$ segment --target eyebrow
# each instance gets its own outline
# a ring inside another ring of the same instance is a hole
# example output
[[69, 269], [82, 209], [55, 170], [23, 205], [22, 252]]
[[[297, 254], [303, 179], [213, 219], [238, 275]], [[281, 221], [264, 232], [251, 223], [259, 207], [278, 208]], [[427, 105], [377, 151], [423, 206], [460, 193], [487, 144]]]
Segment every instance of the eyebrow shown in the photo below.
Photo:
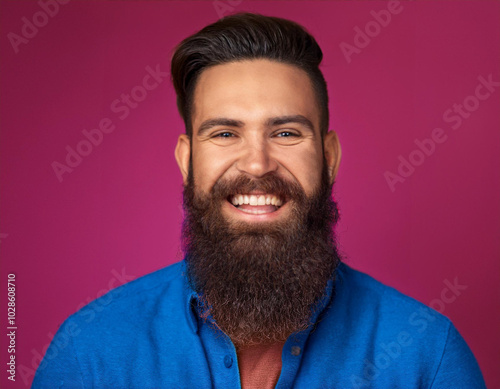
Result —
[[244, 126], [244, 124], [242, 121], [226, 118], [212, 118], [214, 119], [209, 119], [203, 122], [200, 126], [198, 130], [198, 136], [202, 135], [203, 133], [216, 126], [223, 126], [236, 127], [240, 128]]
[[266, 123], [268, 127], [272, 127], [292, 123], [296, 123], [301, 125], [305, 127], [309, 130], [314, 133], [314, 125], [309, 119], [302, 115], [291, 115], [285, 116], [276, 117], [268, 119]]
[[[301, 125], [305, 127], [309, 130], [314, 133], [314, 126], [309, 119], [302, 115], [289, 115], [283, 116], [269, 118], [266, 122], [266, 127], [273, 127], [286, 124], [292, 123], [296, 123]], [[241, 128], [245, 126], [243, 121], [226, 118], [213, 118], [205, 121], [199, 126], [198, 131], [198, 136], [203, 135], [203, 133], [216, 126], [224, 126]]]

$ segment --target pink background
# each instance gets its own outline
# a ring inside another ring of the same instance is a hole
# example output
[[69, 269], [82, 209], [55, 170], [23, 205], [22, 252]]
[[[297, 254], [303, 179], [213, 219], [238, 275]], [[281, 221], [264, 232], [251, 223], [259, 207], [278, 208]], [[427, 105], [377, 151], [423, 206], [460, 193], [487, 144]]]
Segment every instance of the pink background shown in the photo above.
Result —
[[[110, 109], [113, 101], [142, 83], [147, 65], [167, 72], [172, 49], [180, 40], [217, 19], [216, 4], [238, 11], [252, 11], [293, 19], [307, 27], [318, 40], [324, 51], [323, 69], [330, 91], [331, 128], [337, 130], [344, 151], [335, 191], [342, 219], [336, 231], [347, 263], [427, 304], [440, 297], [447, 280], [468, 286], [453, 302], [445, 303], [443, 313], [451, 318], [474, 352], [490, 388], [499, 388], [500, 311], [499, 284], [500, 231], [499, 212], [500, 179], [499, 87], [454, 131], [443, 119], [443, 113], [475, 92], [479, 75], [499, 82], [500, 2], [475, 1], [405, 2], [400, 12], [348, 63], [339, 46], [343, 42], [353, 45], [356, 25], [362, 29], [374, 18], [370, 12], [387, 9], [387, 2], [367, 1], [232, 1], [232, 6], [227, 1], [69, 2], [15, 53], [7, 35], [12, 32], [20, 35], [24, 16], [30, 20], [42, 8], [35, 2], [3, 2], [1, 16], [1, 235], [2, 327], [5, 322], [7, 273], [14, 272], [17, 278], [17, 376], [13, 384], [2, 367], [1, 388], [28, 388], [34, 368], [61, 322], [78, 308], [125, 280], [151, 272], [182, 259], [179, 246], [182, 182], [173, 155], [176, 138], [184, 129], [175, 107], [173, 88], [167, 78], [122, 120]], [[95, 128], [103, 118], [110, 118], [116, 127], [76, 168], [59, 182], [50, 164], [65, 161], [67, 144], [74, 148], [83, 138], [82, 130]], [[416, 148], [415, 139], [429, 138], [434, 128], [441, 127], [448, 138], [392, 192], [383, 175], [387, 170], [396, 174], [401, 154], [405, 159]], [[0, 351], [3, 368], [7, 359], [7, 338], [2, 336]]]

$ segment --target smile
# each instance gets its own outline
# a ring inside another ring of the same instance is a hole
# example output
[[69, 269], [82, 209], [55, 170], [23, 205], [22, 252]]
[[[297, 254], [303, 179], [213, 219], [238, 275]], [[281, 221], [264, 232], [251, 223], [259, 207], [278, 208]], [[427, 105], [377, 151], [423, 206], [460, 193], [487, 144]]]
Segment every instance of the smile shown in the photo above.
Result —
[[262, 214], [271, 213], [276, 211], [285, 203], [284, 199], [283, 199], [276, 195], [272, 194], [267, 194], [263, 193], [261, 194], [236, 194], [229, 197], [228, 200], [235, 207], [239, 210], [246, 213], [253, 214]]

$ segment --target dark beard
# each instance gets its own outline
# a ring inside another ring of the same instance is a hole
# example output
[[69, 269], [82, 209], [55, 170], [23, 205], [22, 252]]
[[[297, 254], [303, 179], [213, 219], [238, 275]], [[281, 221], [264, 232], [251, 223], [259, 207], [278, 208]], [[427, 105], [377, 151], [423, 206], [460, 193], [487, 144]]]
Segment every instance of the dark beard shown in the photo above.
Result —
[[[286, 181], [272, 172], [259, 179], [251, 179], [246, 176], [240, 176], [230, 181], [219, 179], [213, 187], [209, 195], [196, 194], [191, 165], [188, 180], [183, 193], [185, 216], [182, 232], [182, 246], [186, 256], [188, 278], [192, 287], [199, 295], [199, 313], [204, 318], [212, 317], [219, 328], [228, 335], [237, 347], [285, 341], [293, 332], [304, 330], [310, 325], [311, 312], [315, 305], [324, 295], [328, 279], [333, 277], [340, 260], [336, 246], [333, 228], [338, 219], [338, 208], [331, 196], [331, 189], [326, 168], [323, 168], [321, 184], [312, 196], [308, 197], [299, 184]], [[264, 223], [230, 222], [221, 213], [222, 203], [235, 193], [247, 193], [253, 190], [260, 190], [286, 198], [292, 210], [285, 221]]]

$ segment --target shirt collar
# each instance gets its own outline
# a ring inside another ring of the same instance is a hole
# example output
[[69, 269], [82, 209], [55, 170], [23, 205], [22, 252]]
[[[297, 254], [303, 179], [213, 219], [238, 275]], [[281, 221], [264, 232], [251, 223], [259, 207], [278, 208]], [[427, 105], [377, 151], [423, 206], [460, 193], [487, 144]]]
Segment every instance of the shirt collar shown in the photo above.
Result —
[[197, 305], [197, 294], [192, 288], [188, 281], [187, 268], [186, 262], [184, 258], [181, 263], [181, 273], [183, 280], [183, 300], [184, 314], [189, 326], [194, 333], [198, 333], [198, 324], [196, 307]]

